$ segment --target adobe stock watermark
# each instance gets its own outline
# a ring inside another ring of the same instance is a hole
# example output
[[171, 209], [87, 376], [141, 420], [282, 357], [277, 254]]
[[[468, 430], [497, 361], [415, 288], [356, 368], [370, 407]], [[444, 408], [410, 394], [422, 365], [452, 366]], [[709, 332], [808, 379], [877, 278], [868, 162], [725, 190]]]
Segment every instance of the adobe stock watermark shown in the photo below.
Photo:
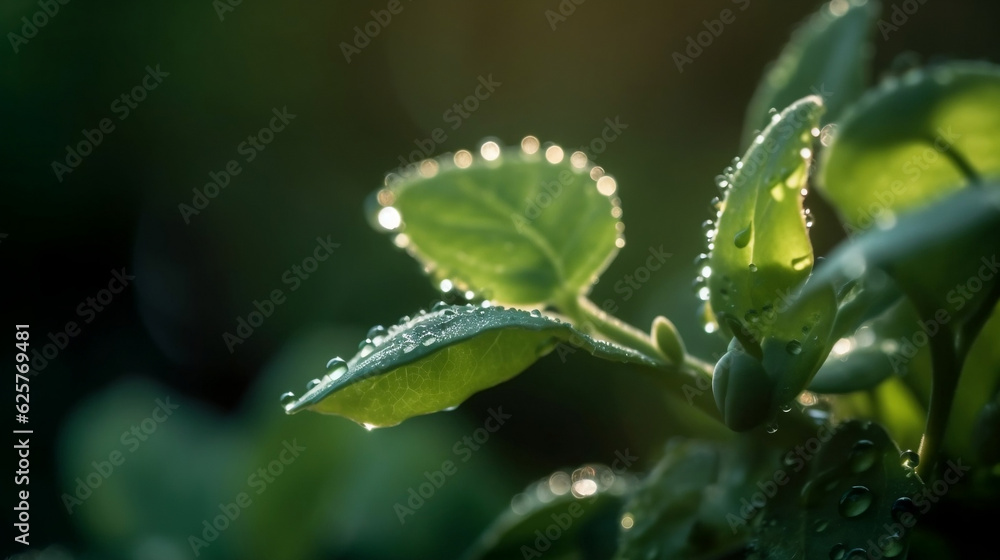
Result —
[[[73, 515], [75, 507], [79, 507], [120, 467], [125, 463], [127, 456], [119, 449], [114, 449], [108, 455], [107, 460], [95, 460], [91, 464], [94, 470], [83, 476], [75, 479], [76, 485], [73, 494], [63, 493], [61, 498], [68, 514]], [[129, 454], [135, 453], [145, 441], [156, 432], [160, 425], [167, 421], [180, 406], [171, 402], [170, 396], [163, 399], [154, 399], [155, 406], [148, 417], [133, 425], [121, 434], [120, 441], [121, 445], [128, 449]]]
[[[442, 114], [442, 119], [445, 123], [449, 123], [452, 131], [458, 130], [469, 117], [480, 108], [480, 103], [488, 100], [503, 83], [494, 80], [492, 73], [488, 73], [485, 77], [481, 75], [477, 76], [477, 84], [471, 93], [445, 110]], [[403, 155], [398, 156], [401, 168], [410, 171], [415, 171], [421, 162], [435, 153], [436, 149], [448, 139], [448, 133], [441, 127], [434, 128], [426, 139], [417, 138], [412, 141], [418, 149], [411, 152], [405, 159]]]
[[[663, 244], [656, 248], [650, 246], [644, 265], [640, 265], [631, 273], [614, 283], [613, 289], [616, 294], [621, 294], [620, 301], [625, 302], [630, 300], [636, 292], [649, 282], [655, 272], [661, 269], [666, 260], [674, 255], [664, 251]], [[609, 313], [616, 313], [619, 307], [615, 299], [607, 298], [602, 303], [602, 309]]]
[[[703, 20], [702, 24], [705, 29], [700, 31], [696, 34], [687, 36], [686, 43], [683, 53], [679, 51], [674, 51], [671, 56], [679, 72], [683, 74], [685, 64], [691, 64], [703, 54], [704, 50], [710, 47], [723, 32], [726, 25], [734, 24], [737, 14], [732, 9], [726, 8], [721, 10], [717, 19]], [[750, 6], [750, 0], [730, 0], [732, 4], [738, 5], [740, 12], [744, 11]]]
[[[56, 179], [61, 183], [65, 175], [71, 173], [104, 141], [105, 137], [116, 129], [115, 123], [109, 116], [100, 120], [96, 128], [82, 130], [83, 139], [74, 145], [66, 145], [66, 154], [62, 161], [52, 160], [51, 167]], [[116, 115], [119, 122], [123, 121], [128, 118], [141, 102], [145, 100], [150, 92], [158, 88], [165, 78], [171, 74], [161, 70], [159, 63], [154, 67], [146, 66], [146, 71], [139, 84], [113, 100], [110, 105], [110, 111]]]
[[891, 182], [888, 189], [879, 190], [875, 194], [876, 202], [871, 203], [866, 207], [857, 206], [855, 212], [858, 217], [854, 221], [856, 225], [846, 224], [845, 227], [849, 235], [853, 236], [874, 226], [893, 223], [894, 216], [891, 210], [897, 198], [906, 193], [917, 180], [954, 146], [955, 142], [962, 137], [949, 126], [937, 128], [934, 140], [918, 153], [911, 156], [902, 164], [901, 170], [906, 179], [897, 179]]
[[[200, 189], [192, 188], [193, 195], [191, 204], [180, 203], [178, 207], [181, 217], [188, 226], [191, 221], [191, 216], [195, 216], [207, 208], [211, 201], [219, 195], [243, 169], [238, 159], [230, 159], [220, 171], [210, 171], [208, 174], [210, 181]], [[284, 131], [297, 116], [288, 112], [287, 106], [283, 106], [280, 110], [276, 107], [271, 110], [272, 115], [267, 124], [255, 133], [248, 136], [236, 146], [235, 150], [242, 158], [244, 165], [253, 162], [274, 140], [279, 132]]]
[[566, 21], [572, 15], [576, 12], [577, 6], [584, 4], [586, 0], [560, 0], [554, 9], [546, 9], [544, 15], [550, 26], [551, 30], [555, 31], [558, 25]]
[[[83, 159], [93, 153], [96, 148], [103, 142], [106, 136], [115, 130], [116, 126], [110, 117], [99, 120], [97, 128], [82, 130], [83, 139], [72, 146], [66, 145], [66, 154], [62, 162], [55, 160], [51, 162], [51, 167], [57, 179], [61, 183], [65, 175], [71, 173], [82, 163]], [[116, 115], [119, 122], [123, 121], [128, 118], [141, 102], [145, 100], [150, 92], [156, 89], [170, 74], [161, 70], [159, 63], [155, 67], [147, 66], [145, 75], [141, 78], [140, 83], [111, 102], [110, 111]]]
[[[786, 469], [780, 468], [775, 470], [771, 477], [756, 482], [757, 490], [748, 497], [741, 498], [738, 514], [731, 512], [726, 514], [726, 519], [734, 535], [738, 532], [741, 527], [746, 527], [756, 514], [764, 508], [769, 500], [775, 496], [780, 488], [787, 484], [792, 479]], [[836, 432], [838, 428], [824, 424], [818, 428], [816, 435], [808, 439], [804, 444], [798, 445], [784, 456], [783, 463], [793, 473], [800, 472], [812, 458], [816, 456], [824, 444], [830, 440]]]
[[[650, 246], [645, 264], [638, 267], [631, 273], [626, 275], [621, 279], [615, 282], [614, 287], [616, 293], [623, 294], [620, 301], [627, 301], [652, 278], [654, 272], [660, 270], [668, 258], [672, 257], [672, 253], [665, 252], [661, 244], [658, 248]], [[568, 356], [584, 346], [584, 341], [578, 336], [574, 334], [566, 341], [559, 343], [554, 350], [562, 363], [566, 363]], [[601, 313], [616, 313], [619, 308], [617, 300], [608, 297], [601, 304]]]
[[880, 18], [877, 22], [877, 26], [882, 36], [884, 41], [888, 41], [890, 33], [898, 32], [900, 28], [908, 22], [910, 17], [916, 14], [920, 7], [925, 4], [929, 0], [905, 0], [899, 3], [893, 3], [890, 9], [890, 15], [888, 20]]
[[361, 26], [354, 26], [355, 33], [350, 43], [343, 41], [339, 44], [341, 51], [348, 64], [352, 62], [351, 57], [360, 54], [391, 22], [393, 17], [405, 10], [401, 0], [389, 0], [384, 9], [370, 11], [372, 19]]
[[[188, 542], [195, 556], [200, 556], [201, 550], [208, 547], [213, 543], [238, 519], [242, 512], [253, 504], [253, 499], [247, 490], [238, 493], [232, 502], [220, 503], [218, 507], [220, 513], [211, 519], [204, 519], [201, 525], [202, 529], [199, 537], [193, 534], [188, 536]], [[276, 457], [264, 466], [259, 468], [248, 476], [246, 484], [258, 496], [264, 493], [276, 479], [282, 475], [286, 467], [291, 465], [306, 448], [297, 444], [297, 438], [290, 443], [286, 439], [282, 443], [283, 447]]]
[[502, 405], [495, 409], [490, 408], [482, 426], [473, 431], [471, 435], [465, 436], [452, 446], [452, 454], [461, 459], [457, 462], [450, 459], [443, 461], [439, 470], [423, 473], [425, 480], [416, 486], [408, 488], [407, 497], [404, 501], [394, 503], [393, 510], [401, 525], [405, 525], [407, 515], [411, 516], [426, 504], [448, 480], [458, 472], [459, 464], [465, 463], [484, 445], [488, 442], [492, 434], [496, 432], [513, 416], [502, 412]]
[[[617, 478], [623, 475], [638, 459], [625, 448], [624, 452], [615, 450], [615, 458], [610, 467], [602, 466], [586, 466], [576, 469], [571, 476], [562, 471], [554, 473], [547, 481], [549, 491], [556, 496], [563, 495], [572, 492], [577, 499], [566, 505], [564, 510], [550, 513], [549, 518], [553, 521], [543, 528], [534, 530], [535, 538], [531, 546], [522, 544], [520, 551], [524, 560], [542, 557], [586, 512], [586, 507], [594, 503], [600, 492], [607, 491], [614, 483]], [[622, 522], [622, 528], [628, 530], [633, 525], [626, 525], [626, 518], [630, 524], [632, 519], [626, 515]], [[515, 502], [525, 494], [520, 494], [512, 499], [512, 510]]]
[[244, 0], [212, 0], [212, 6], [220, 22], [223, 22], [227, 14], [234, 12], [236, 8], [242, 4]]
[[[752, 338], [756, 340], [761, 340], [765, 331], [776, 322], [781, 313], [785, 312], [794, 302], [796, 297], [789, 288], [775, 290], [775, 297], [761, 307], [758, 313], [751, 316], [749, 320], [741, 322], [741, 333], [747, 338]], [[687, 383], [681, 387], [688, 405], [694, 405], [694, 399], [699, 398], [708, 393], [711, 399], [712, 393], [711, 378], [704, 376], [697, 376], [692, 384]], [[721, 354], [717, 354], [712, 357], [716, 362], [724, 356]]]
[[[897, 348], [888, 356], [894, 372], [898, 374], [905, 373], [907, 364], [916, 356], [919, 349], [929, 344], [931, 338], [937, 335], [943, 326], [949, 323], [952, 318], [951, 312], [945, 308], [939, 308], [931, 318], [916, 321], [918, 327], [911, 336], [902, 338]], [[978, 268], [977, 273], [965, 281], [955, 285], [945, 296], [946, 301], [950, 304], [953, 312], [961, 311], [979, 293], [985, 288], [989, 288], [995, 279], [1000, 268], [996, 253], [989, 257], [982, 257], [979, 261], [983, 264]]]
[[[287, 301], [286, 292], [280, 288], [275, 288], [261, 301], [253, 300], [252, 305], [254, 309], [245, 316], [237, 316], [236, 321], [235, 334], [226, 331], [221, 336], [230, 354], [234, 353], [237, 346], [242, 344], [254, 334], [255, 330], [261, 326], [266, 318], [270, 317], [278, 307]], [[284, 271], [281, 276], [282, 284], [289, 286], [288, 293], [297, 291], [305, 280], [318, 270], [320, 263], [327, 261], [340, 244], [331, 241], [329, 234], [325, 239], [320, 237], [315, 238], [317, 243], [311, 254]]]
[[[79, 303], [75, 309], [77, 316], [83, 319], [83, 324], [89, 324], [106, 308], [113, 302], [117, 295], [122, 293], [136, 277], [127, 273], [123, 266], [120, 270], [110, 270], [111, 277], [106, 286]], [[55, 333], [49, 331], [47, 336], [50, 342], [43, 344], [33, 344], [31, 350], [31, 359], [30, 364], [32, 377], [40, 374], [62, 351], [66, 349], [71, 340], [81, 334], [80, 324], [73, 320], [69, 320]]]
[[923, 489], [909, 497], [897, 498], [891, 509], [893, 523], [883, 523], [884, 532], [876, 539], [869, 539], [865, 546], [866, 556], [869, 560], [877, 560], [898, 555], [902, 550], [902, 540], [906, 534], [918, 521], [917, 514], [925, 515], [971, 470], [970, 466], [963, 465], [960, 457], [956, 462], [948, 459], [947, 468], [940, 478], [929, 484], [925, 485]]
[[[524, 233], [529, 225], [535, 220], [562, 194], [564, 187], [568, 186], [574, 182], [576, 175], [571, 171], [562, 169], [556, 180], [542, 182], [540, 190], [532, 197], [526, 199], [524, 210], [520, 213], [512, 213], [511, 218], [518, 233]], [[586, 161], [596, 162], [597, 158], [607, 150], [608, 146], [618, 140], [629, 125], [620, 120], [620, 115], [613, 118], [604, 118], [604, 126], [600, 133], [584, 146], [577, 148], [570, 157], [571, 163], [576, 158], [582, 158], [581, 166], [586, 164]], [[603, 170], [595, 167], [590, 176], [598, 182], [598, 190], [609, 196], [614, 193], [617, 186], [612, 177], [603, 178]], [[600, 171], [599, 175], [593, 172]]]
[[37, 5], [40, 9], [32, 14], [30, 18], [26, 16], [21, 18], [22, 26], [20, 29], [20, 34], [13, 32], [8, 32], [7, 37], [15, 54], [18, 54], [21, 46], [26, 44], [32, 39], [37, 36], [38, 32], [48, 24], [50, 20], [56, 16], [60, 10], [60, 6], [66, 6], [71, 0], [38, 0]]

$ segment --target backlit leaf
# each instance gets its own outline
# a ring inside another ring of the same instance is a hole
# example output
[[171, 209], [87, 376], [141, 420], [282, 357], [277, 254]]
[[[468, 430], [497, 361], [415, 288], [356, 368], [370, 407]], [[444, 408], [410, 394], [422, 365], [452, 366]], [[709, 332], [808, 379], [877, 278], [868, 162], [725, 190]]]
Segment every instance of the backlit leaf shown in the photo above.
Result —
[[537, 139], [526, 138], [520, 149], [501, 149], [494, 141], [484, 143], [477, 155], [464, 151], [420, 163], [417, 169], [387, 176], [386, 187], [375, 194], [375, 220], [381, 228], [397, 233], [396, 244], [404, 247], [440, 280], [448, 279], [461, 289], [470, 289], [492, 301], [526, 306], [547, 303], [564, 304], [587, 292], [624, 244], [619, 219], [621, 215], [614, 179], [588, 161], [582, 151], [570, 155], [557, 146], [539, 146]]
[[757, 132], [768, 124], [769, 110], [784, 107], [807, 95], [814, 94], [822, 96], [827, 109], [823, 122], [833, 122], [848, 104], [861, 95], [867, 78], [871, 47], [870, 38], [880, 7], [876, 0], [838, 0], [825, 4], [796, 30], [776, 61], [769, 67], [753, 96], [747, 110], [742, 145], [749, 146]]
[[732, 173], [721, 179], [726, 196], [720, 203], [720, 216], [708, 234], [711, 250], [708, 261], [711, 271], [707, 284], [711, 307], [725, 332], [731, 335], [735, 325], [753, 325], [763, 336], [772, 331], [773, 324], [761, 323], [761, 317], [780, 303], [781, 299], [797, 287], [809, 276], [813, 261], [813, 252], [802, 207], [803, 191], [807, 185], [812, 143], [823, 107], [821, 99], [813, 96], [798, 101], [777, 115], [736, 165]]
[[898, 213], [941, 199], [977, 179], [987, 180], [1000, 174], [1000, 66], [976, 62], [954, 62], [911, 71], [899, 78], [888, 78], [876, 89], [868, 93], [843, 116], [831, 145], [824, 152], [820, 164], [818, 185], [823, 195], [831, 201], [851, 231], [867, 230], [878, 224], [891, 224]]
[[583, 334], [567, 323], [540, 313], [499, 307], [453, 306], [440, 305], [430, 312], [404, 318], [401, 323], [388, 329], [374, 328], [351, 361], [331, 360], [327, 373], [310, 383], [305, 394], [296, 399], [294, 395], [282, 397], [286, 412], [294, 413], [305, 409], [344, 416], [370, 428], [395, 425], [408, 418], [457, 406], [474, 393], [510, 379], [562, 342], [583, 348], [596, 356], [615, 361], [636, 363], [651, 366], [663, 365], [660, 361], [630, 349]]

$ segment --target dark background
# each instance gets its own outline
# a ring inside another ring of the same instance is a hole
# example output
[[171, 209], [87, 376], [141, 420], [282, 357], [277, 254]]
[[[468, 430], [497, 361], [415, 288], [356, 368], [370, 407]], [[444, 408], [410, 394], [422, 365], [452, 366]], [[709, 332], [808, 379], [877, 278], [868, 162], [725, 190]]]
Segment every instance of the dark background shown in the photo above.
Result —
[[[760, 76], [799, 22], [820, 4], [771, 0], [690, 2], [585, 1], [553, 29], [544, 12], [559, 9], [559, 2], [409, 1], [349, 63], [341, 50], [386, 2], [261, 2], [246, 0], [219, 16], [212, 2], [68, 2], [15, 53], [8, 40], [41, 8], [35, 1], [5, 0], [0, 7], [0, 110], [2, 189], [0, 260], [4, 281], [4, 320], [31, 325], [32, 350], [40, 350], [72, 320], [81, 330], [31, 378], [31, 548], [55, 558], [181, 559], [194, 557], [187, 539], [244, 490], [254, 501], [200, 556], [215, 558], [345, 558], [452, 557], [460, 554], [523, 487], [554, 469], [614, 460], [616, 450], [638, 455], [637, 474], [654, 463], [666, 438], [690, 429], [687, 405], [666, 402], [639, 373], [581, 356], [548, 356], [515, 380], [475, 396], [454, 412], [413, 419], [394, 429], [369, 432], [340, 417], [282, 414], [277, 395], [319, 375], [327, 358], [351, 355], [369, 327], [430, 306], [439, 295], [415, 262], [368, 226], [363, 201], [396, 166], [439, 126], [448, 136], [431, 155], [474, 147], [487, 135], [515, 145], [526, 133], [574, 149], [599, 136], [608, 117], [629, 125], [595, 160], [618, 178], [629, 243], [594, 290], [594, 301], [615, 300], [621, 316], [644, 328], [660, 313], [676, 321], [690, 349], [709, 359], [724, 343], [701, 332], [691, 285], [714, 178], [737, 152], [744, 110]], [[900, 57], [1000, 59], [998, 2], [927, 0], [888, 40], [876, 32], [876, 75]], [[492, 407], [513, 417], [401, 526], [392, 507], [444, 461], [458, 459], [452, 445], [482, 425]], [[284, 288], [288, 299], [231, 354], [221, 338], [269, 292]], [[670, 56], [726, 8], [737, 18], [681, 73]], [[243, 170], [187, 225], [178, 208], [233, 158]], [[648, 247], [662, 247], [673, 257], [627, 302], [613, 285], [645, 262]], [[284, 106], [296, 118], [250, 163], [236, 147]], [[311, 254], [319, 236], [341, 245], [296, 291], [289, 293], [281, 274]], [[246, 480], [294, 439], [307, 449], [259, 496]], [[126, 458], [70, 515], [62, 499], [116, 449]], [[180, 407], [133, 452], [119, 439], [167, 396]], [[59, 182], [51, 166], [108, 117], [116, 127]], [[88, 323], [76, 311], [123, 267], [136, 279]], [[111, 105], [156, 65], [169, 75], [123, 120]], [[501, 84], [456, 130], [443, 114], [489, 76]], [[817, 248], [825, 251], [844, 236], [831, 213], [812, 197]]]

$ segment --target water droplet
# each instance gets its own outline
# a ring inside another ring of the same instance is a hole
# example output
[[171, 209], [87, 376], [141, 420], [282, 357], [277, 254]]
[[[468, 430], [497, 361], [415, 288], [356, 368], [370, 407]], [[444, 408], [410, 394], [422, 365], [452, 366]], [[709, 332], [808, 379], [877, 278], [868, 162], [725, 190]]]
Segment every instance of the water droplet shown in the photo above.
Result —
[[589, 466], [585, 466], [575, 470], [572, 474], [571, 490], [574, 497], [579, 498], [586, 497], [595, 494], [598, 490], [598, 485], [596, 479], [596, 472], [594, 468]]
[[781, 410], [786, 413], [791, 412], [793, 406], [789, 403], [785, 403], [785, 404], [781, 406]]
[[837, 543], [831, 548], [829, 556], [831, 560], [843, 560], [846, 554], [846, 548], [842, 543]]
[[867, 552], [863, 549], [859, 548], [856, 548], [847, 553], [845, 560], [867, 560], [868, 558]]
[[423, 346], [430, 346], [437, 342], [437, 338], [433, 336], [427, 336], [422, 342]]
[[773, 434], [777, 432], [779, 427], [777, 423], [775, 422], [770, 422], [766, 427], [766, 432], [769, 434]]
[[386, 329], [381, 325], [375, 325], [369, 330], [367, 334], [367, 338], [374, 340], [378, 338], [383, 337], [386, 333]]
[[371, 338], [366, 338], [366, 339], [360, 342], [358, 346], [358, 350], [360, 351], [364, 349], [365, 347], [369, 345], [373, 345], [373, 342]]
[[701, 225], [703, 231], [707, 232], [712, 230], [713, 229], [715, 224], [713, 220], [705, 220]]
[[839, 505], [839, 511], [842, 516], [850, 518], [859, 516], [869, 509], [873, 499], [871, 491], [867, 488], [863, 486], [853, 486], [842, 495]]
[[318, 379], [313, 379], [306, 383], [306, 390], [308, 391], [320, 384], [320, 380]]
[[802, 350], [802, 344], [798, 341], [793, 339], [786, 344], [786, 350], [789, 354], [794, 355], [799, 355]]
[[542, 315], [540, 311], [536, 309], [532, 309], [529, 313], [530, 316], [534, 318], [538, 318]]
[[753, 273], [758, 271], [758, 268], [756, 264], [750, 263], [749, 266], [749, 271]]
[[828, 124], [821, 129], [820, 136], [820, 141], [822, 145], [827, 147], [831, 145], [833, 142], [835, 140], [838, 128], [836, 124]]
[[710, 258], [708, 254], [706, 253], [700, 253], [695, 259], [694, 264], [697, 265], [701, 265], [707, 262]]
[[777, 315], [774, 309], [774, 306], [770, 304], [766, 304], [761, 308], [762, 316], [766, 321], [772, 322], [776, 319]]
[[391, 206], [387, 206], [378, 211], [377, 218], [377, 222], [384, 230], [391, 231], [398, 229], [402, 223], [401, 215], [397, 209]]
[[759, 315], [757, 311], [752, 308], [745, 313], [744, 318], [747, 322], [752, 323], [757, 323], [759, 320]]
[[331, 380], [339, 379], [343, 374], [347, 372], [348, 368], [346, 361], [339, 357], [335, 357], [326, 363], [326, 376]]
[[734, 244], [736, 247], [741, 249], [746, 247], [749, 243], [752, 237], [752, 223], [745, 228], [736, 233], [734, 237]]
[[284, 392], [279, 398], [281, 405], [286, 407], [296, 400], [296, 395], [292, 392]]
[[874, 443], [869, 440], [859, 440], [853, 446], [849, 459], [851, 471], [855, 473], [861, 473], [866, 471], [872, 467], [878, 458], [878, 452]]
[[439, 301], [435, 303], [431, 309], [432, 312], [436, 312], [446, 308], [449, 305], [443, 301]]
[[828, 526], [828, 521], [821, 519], [816, 519], [813, 524], [813, 528], [815, 532], [820, 533], [824, 531]]
[[917, 511], [917, 507], [910, 497], [901, 497], [894, 501], [893, 505], [891, 507], [891, 515], [895, 521], [902, 523], [902, 515], [907, 514], [916, 518]]
[[915, 469], [919, 464], [919, 455], [915, 452], [911, 450], [904, 450], [900, 455], [901, 462], [903, 467], [910, 469]]
[[703, 287], [698, 290], [698, 296], [699, 300], [704, 301], [708, 301], [710, 297], [710, 291], [708, 287]]

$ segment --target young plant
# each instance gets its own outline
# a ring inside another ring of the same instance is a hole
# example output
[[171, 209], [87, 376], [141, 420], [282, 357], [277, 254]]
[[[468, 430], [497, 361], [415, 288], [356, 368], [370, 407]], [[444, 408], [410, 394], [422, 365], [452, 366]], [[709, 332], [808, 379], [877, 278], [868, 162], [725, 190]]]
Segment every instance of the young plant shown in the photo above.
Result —
[[[387, 328], [375, 326], [350, 360], [334, 358], [301, 396], [282, 395], [286, 413], [310, 410], [344, 416], [369, 428], [393, 426], [411, 417], [456, 407], [471, 395], [509, 379], [561, 345], [571, 344], [601, 358], [648, 369], [667, 391], [684, 398], [738, 433], [726, 440], [671, 442], [660, 464], [640, 483], [587, 467], [573, 473], [571, 492], [543, 485], [529, 495], [550, 494], [503, 516], [468, 554], [473, 557], [541, 556], [534, 530], [549, 523], [549, 513], [588, 496], [616, 513], [619, 558], [905, 558], [910, 551], [911, 527], [925, 510], [921, 493], [942, 478], [950, 484], [961, 459], [975, 464], [980, 482], [997, 463], [1000, 433], [998, 356], [979, 349], [997, 343], [997, 253], [1000, 237], [1000, 68], [987, 63], [949, 62], [890, 76], [866, 92], [868, 39], [880, 11], [875, 2], [837, 0], [824, 6], [801, 27], [761, 82], [747, 112], [744, 155], [720, 173], [697, 283], [707, 330], [730, 339], [728, 352], [714, 365], [690, 355], [672, 322], [659, 316], [647, 332], [598, 309], [587, 293], [625, 243], [615, 177], [578, 154], [528, 136], [512, 149], [488, 139], [474, 152], [461, 150], [388, 175], [370, 203], [373, 224], [420, 262], [441, 290], [465, 292], [467, 305], [438, 304]], [[835, 208], [851, 237], [819, 263], [810, 239], [811, 218], [802, 201], [813, 186]], [[896, 446], [907, 416], [925, 420], [918, 454]], [[573, 558], [583, 545], [581, 523], [549, 547]], [[930, 348], [930, 377], [906, 369], [923, 345]], [[691, 388], [710, 386], [715, 399], [692, 398]], [[964, 370], [978, 371], [969, 386], [960, 384]]]

